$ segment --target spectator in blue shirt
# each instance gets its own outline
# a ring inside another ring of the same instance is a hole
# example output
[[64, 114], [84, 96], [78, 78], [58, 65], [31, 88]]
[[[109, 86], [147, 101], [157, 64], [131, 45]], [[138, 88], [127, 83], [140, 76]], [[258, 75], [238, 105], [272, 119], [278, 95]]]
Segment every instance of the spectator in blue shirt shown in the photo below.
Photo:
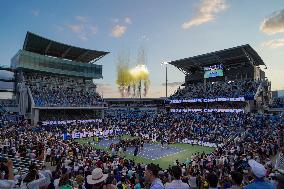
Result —
[[140, 180], [137, 176], [135, 179], [135, 183], [136, 183], [134, 187], [134, 189], [141, 189], [142, 188], [140, 182]]
[[254, 160], [249, 160], [248, 162], [250, 166], [250, 172], [254, 178], [254, 180], [249, 184], [243, 187], [246, 189], [276, 189], [276, 188], [275, 184], [271, 183], [272, 182], [267, 181], [264, 179], [266, 175], [266, 171], [265, 167], [261, 164], [257, 162]]
[[164, 189], [164, 186], [161, 181], [158, 177], [159, 167], [157, 165], [150, 163], [152, 164], [147, 165], [145, 172], [145, 181], [150, 184], [150, 189]]

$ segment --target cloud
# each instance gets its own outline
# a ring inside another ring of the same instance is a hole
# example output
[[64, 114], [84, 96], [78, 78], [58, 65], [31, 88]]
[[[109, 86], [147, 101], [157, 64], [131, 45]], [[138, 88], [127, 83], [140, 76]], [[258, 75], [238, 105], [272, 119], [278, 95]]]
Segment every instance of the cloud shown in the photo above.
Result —
[[56, 26], [56, 27], [59, 32], [63, 32], [64, 31], [64, 27], [60, 26]]
[[[168, 87], [177, 87], [183, 84], [185, 82], [169, 82], [171, 83], [167, 83]], [[162, 83], [162, 86], [166, 86], [166, 83]]]
[[[165, 88], [165, 86], [159, 85], [154, 85], [156, 86], [152, 85], [154, 86], [151, 85], [147, 97], [148, 98], [152, 97], [153, 98], [165, 97], [166, 93]], [[176, 91], [178, 87], [178, 85], [174, 86], [168, 86], [167, 93], [168, 91], [168, 97], [176, 92]]]
[[142, 41], [149, 41], [149, 37], [147, 37], [147, 36], [143, 34], [143, 35], [140, 36], [139, 40]]
[[80, 16], [75, 16], [75, 19], [80, 23], [72, 24], [66, 24], [66, 28], [73, 33], [75, 33], [78, 38], [82, 41], [86, 41], [91, 37], [97, 34], [98, 28], [97, 26], [92, 24], [87, 20], [90, 20], [86, 17]]
[[216, 14], [222, 11], [224, 11], [229, 7], [226, 3], [225, 0], [201, 0], [201, 3], [198, 9], [197, 14], [195, 17], [183, 23], [182, 28], [187, 29], [191, 28], [191, 27], [200, 25], [211, 21], [215, 19], [216, 18]]
[[120, 95], [117, 89], [114, 88], [111, 84], [107, 83], [96, 83], [97, 87], [97, 92], [102, 96], [105, 98], [121, 97], [120, 96]]
[[80, 35], [78, 35], [78, 38], [82, 41], [87, 41], [88, 39], [88, 37], [84, 34]]
[[125, 17], [124, 21], [126, 22], [124, 23], [131, 24], [132, 24], [132, 21], [130, 17]]
[[91, 32], [93, 35], [97, 34], [98, 28], [97, 26], [89, 26], [89, 28]]
[[279, 47], [284, 46], [284, 38], [279, 38], [281, 39], [276, 39], [267, 41], [262, 44], [262, 46], [266, 46], [271, 48], [275, 48], [274, 49]]
[[[109, 34], [113, 37], [117, 37], [116, 38], [122, 37], [122, 36], [127, 30], [127, 26], [126, 28], [125, 24], [132, 24], [132, 21], [130, 17], [126, 17], [120, 21], [120, 19], [116, 18], [112, 18], [111, 21], [117, 24], [111, 28], [111, 34]], [[124, 24], [122, 23], [124, 20]]]
[[112, 92], [113, 90], [112, 91], [112, 86], [108, 83], [96, 83], [97, 89], [98, 90], [102, 92], [103, 89], [103, 92]]
[[[96, 83], [97, 87], [97, 90], [100, 95], [103, 95], [104, 98], [119, 98], [121, 97], [117, 87], [114, 86], [108, 83]], [[147, 97], [145, 98], [155, 98], [164, 97], [165, 95], [165, 86], [157, 85], [150, 85], [149, 91]], [[178, 85], [174, 86], [172, 86], [168, 87], [168, 96], [174, 93], [178, 87]], [[172, 82], [174, 83], [178, 83], [182, 84], [182, 82]]]
[[127, 28], [126, 26], [120, 25], [119, 24], [115, 25], [112, 29], [111, 34], [112, 37], [118, 37], [116, 38], [120, 37], [126, 32]]
[[80, 22], [85, 23], [88, 21], [88, 17], [80, 16], [75, 16], [75, 19]]
[[261, 23], [260, 28], [261, 31], [269, 35], [272, 35], [278, 33], [284, 32], [284, 8], [283, 10], [275, 12], [269, 17], [264, 19], [265, 20]]
[[112, 18], [111, 21], [115, 23], [118, 23], [119, 21], [119, 19], [117, 18]]
[[68, 24], [66, 25], [68, 29], [75, 33], [79, 33], [83, 32], [84, 28], [84, 25], [80, 24]]
[[38, 9], [34, 9], [33, 11], [32, 9], [30, 13], [34, 16], [39, 16], [40, 11]]

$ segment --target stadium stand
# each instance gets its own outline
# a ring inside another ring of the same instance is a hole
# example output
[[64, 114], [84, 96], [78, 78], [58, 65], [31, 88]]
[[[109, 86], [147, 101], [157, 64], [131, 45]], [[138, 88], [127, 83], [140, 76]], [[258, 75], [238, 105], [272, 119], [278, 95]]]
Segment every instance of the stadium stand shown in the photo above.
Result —
[[244, 97], [247, 99], [252, 99], [256, 93], [257, 90], [260, 83], [259, 81], [243, 80], [245, 81], [228, 81], [230, 82], [221, 81], [203, 84], [204, 83], [200, 83], [189, 85], [185, 85], [187, 86], [182, 89], [178, 90], [178, 91], [170, 97], [173, 99], [182, 99], [203, 98], [231, 98]]
[[[259, 78], [254, 78], [252, 70], [246, 70], [246, 77], [237, 77], [232, 72], [228, 72], [228, 79], [223, 76], [196, 80], [186, 76], [185, 88], [179, 90], [170, 98], [175, 99], [202, 99], [197, 102], [167, 103], [169, 99], [143, 100], [130, 100], [112, 99], [108, 101], [111, 105], [99, 121], [89, 122], [63, 122], [59, 120], [79, 119], [93, 119], [94, 112], [91, 107], [103, 102], [96, 91], [91, 79], [102, 77], [100, 70], [94, 74], [85, 72], [75, 72], [70, 64], [85, 67], [89, 63], [102, 57], [106, 53], [71, 46], [52, 41], [28, 32], [23, 49], [16, 56], [21, 61], [15, 63], [18, 86], [17, 92], [19, 103], [20, 113], [30, 111], [36, 121], [5, 119], [6, 123], [0, 128], [0, 189], [7, 189], [18, 188], [23, 189], [44, 188], [69, 189], [73, 188], [84, 189], [107, 189], [153, 188], [157, 186], [162, 189], [178, 183], [185, 188], [227, 188], [239, 186], [246, 188], [253, 182], [259, 182], [275, 189], [280, 179], [276, 178], [283, 169], [284, 165], [283, 161], [284, 157], [283, 137], [284, 119], [282, 114], [258, 113], [250, 111], [234, 112], [173, 112], [170, 108], [209, 108], [214, 109], [227, 108], [243, 108], [251, 103], [265, 103], [269, 85], [265, 86], [261, 84], [264, 80], [261, 70], [258, 70]], [[213, 64], [220, 60], [224, 63], [229, 59], [228, 65], [233, 65], [254, 60], [254, 64], [247, 64], [250, 68], [264, 64], [262, 60], [249, 45], [238, 47], [172, 62], [185, 72], [192, 72], [193, 67], [187, 65], [185, 61], [189, 61], [194, 64], [194, 70]], [[170, 144], [183, 143], [189, 146], [205, 146], [214, 148], [212, 153], [195, 153], [184, 161], [176, 160], [166, 170], [153, 163], [147, 164], [141, 160], [135, 161], [137, 155], [141, 157], [155, 156], [162, 157], [170, 155], [174, 156], [181, 151], [173, 151]], [[243, 96], [245, 101], [216, 101], [208, 102], [203, 99], [230, 98], [238, 98]], [[25, 61], [26, 55], [42, 58], [50, 62], [34, 61], [32, 67], [29, 61]], [[150, 147], [160, 147], [157, 143], [163, 143], [166, 139], [169, 149], [159, 148], [148, 150], [144, 149]], [[123, 134], [138, 137], [135, 139], [121, 139]], [[135, 157], [131, 160], [124, 154], [133, 151]], [[83, 137], [91, 139], [81, 143], [76, 139]], [[46, 121], [46, 124], [38, 124], [38, 121]], [[57, 61], [63, 61], [64, 63], [53, 64]], [[277, 160], [275, 164], [272, 160], [275, 156]], [[118, 138], [118, 143], [111, 143]], [[11, 113], [4, 112], [5, 117]], [[67, 63], [62, 59], [69, 59]], [[49, 124], [53, 120], [57, 120]]]
[[[144, 186], [148, 184], [143, 181], [146, 164], [135, 164], [132, 160], [128, 160], [124, 157], [119, 155], [119, 151], [115, 151], [109, 152], [96, 149], [88, 145], [81, 145], [71, 139], [66, 141], [62, 139], [61, 133], [64, 133], [67, 128], [70, 131], [95, 131], [100, 128], [105, 129], [112, 129], [116, 126], [126, 133], [139, 133], [143, 134], [155, 132], [159, 141], [164, 136], [169, 137], [171, 142], [177, 142], [186, 138], [190, 138], [193, 144], [198, 144], [205, 145], [211, 143], [217, 143], [216, 148], [214, 152], [210, 154], [196, 154], [191, 157], [189, 161], [175, 163], [183, 172], [181, 178], [188, 183], [189, 179], [193, 177], [197, 180], [205, 175], [209, 171], [216, 170], [217, 181], [220, 185], [226, 182], [230, 186], [230, 182], [220, 175], [230, 174], [233, 170], [245, 175], [247, 173], [243, 171], [249, 168], [249, 160], [254, 159], [264, 165], [268, 175], [273, 172], [273, 165], [270, 158], [277, 153], [279, 146], [279, 134], [280, 124], [283, 128], [284, 119], [276, 115], [236, 114], [226, 113], [205, 114], [201, 113], [179, 114], [169, 113], [165, 111], [160, 111], [155, 114], [148, 114], [142, 113], [144, 116], [134, 118], [131, 111], [126, 113], [130, 113], [130, 115], [122, 118], [126, 121], [121, 121], [120, 117], [115, 117], [112, 115], [106, 116], [103, 123], [89, 124], [63, 125], [56, 127], [32, 127], [25, 122], [17, 126], [11, 126], [7, 129], [1, 129], [1, 152], [6, 158], [10, 158], [14, 164], [16, 183], [23, 178], [17, 173], [26, 172], [31, 172], [27, 169], [33, 161], [41, 171], [42, 165], [52, 161], [52, 164], [58, 166], [51, 176], [50, 181], [42, 180], [37, 184], [46, 186], [50, 184], [58, 186], [58, 179], [61, 180], [66, 173], [74, 175], [71, 179], [70, 185], [79, 184], [76, 178], [79, 174], [83, 178], [87, 178], [95, 168], [100, 168], [106, 173], [113, 173], [112, 183], [119, 187], [119, 183], [123, 182], [122, 177], [127, 180], [126, 185], [132, 188], [136, 185], [135, 179], [138, 179], [140, 184]], [[158, 177], [162, 183], [167, 182], [166, 176], [173, 173], [162, 170]], [[87, 181], [79, 183], [86, 188], [92, 187], [92, 183]], [[245, 185], [249, 183], [249, 180], [245, 179], [241, 182]], [[44, 162], [41, 161], [44, 148]], [[108, 137], [98, 133], [98, 137]], [[201, 184], [196, 181], [197, 187]], [[12, 158], [12, 154], [18, 154]], [[45, 179], [50, 179], [44, 176]]]
[[[23, 46], [11, 60], [11, 69], [14, 73], [15, 86], [15, 92], [17, 97], [19, 108], [19, 113], [27, 118], [31, 120], [32, 124], [36, 125], [40, 121], [52, 121], [43, 119], [49, 119], [48, 111], [57, 110], [56, 116], [51, 116], [57, 120], [64, 117], [67, 118], [66, 113], [66, 109], [93, 109], [93, 114], [92, 119], [100, 118], [103, 114], [102, 111], [105, 107], [105, 103], [96, 90], [96, 84], [93, 83], [93, 79], [98, 79], [102, 78], [102, 65], [94, 64], [109, 52], [99, 51], [72, 46], [51, 40], [30, 32], [27, 32]], [[91, 116], [86, 116], [80, 114], [75, 117], [81, 120]]]
[[30, 87], [34, 100], [36, 106], [59, 107], [69, 107], [92, 106], [99, 105], [102, 100], [100, 96], [96, 91], [96, 86], [92, 83], [86, 83], [83, 79], [79, 79], [70, 77], [60, 76], [56, 76], [44, 74], [32, 73], [33, 74], [26, 73], [25, 76], [26, 84]]

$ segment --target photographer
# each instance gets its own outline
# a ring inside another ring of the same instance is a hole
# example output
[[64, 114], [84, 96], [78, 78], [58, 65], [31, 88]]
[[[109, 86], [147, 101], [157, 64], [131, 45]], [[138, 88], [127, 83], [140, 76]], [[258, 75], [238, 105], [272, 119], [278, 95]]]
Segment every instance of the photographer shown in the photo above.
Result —
[[[6, 158], [1, 157], [0, 168], [0, 188], [3, 189], [10, 189], [14, 187], [15, 183], [13, 179], [14, 179], [13, 168], [13, 162], [10, 160], [4, 159]], [[5, 172], [5, 175], [2, 174], [2, 171]], [[7, 179], [4, 178], [6, 177]]]

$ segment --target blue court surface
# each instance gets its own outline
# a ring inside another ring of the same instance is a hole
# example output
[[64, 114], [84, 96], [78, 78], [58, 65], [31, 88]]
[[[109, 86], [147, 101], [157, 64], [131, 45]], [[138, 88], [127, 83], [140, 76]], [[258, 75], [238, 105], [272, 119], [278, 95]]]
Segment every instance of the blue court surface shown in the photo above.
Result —
[[[143, 157], [143, 158], [151, 160], [156, 160], [161, 158], [166, 157], [170, 155], [176, 154], [181, 152], [185, 150], [180, 148], [168, 146], [169, 147], [162, 147], [162, 145], [160, 144], [154, 144], [144, 143], [144, 148], [141, 152], [140, 149], [137, 156]], [[117, 143], [120, 141], [117, 139], [113, 139], [109, 140], [103, 140], [96, 144], [103, 147], [108, 147], [113, 143]], [[127, 147], [126, 153], [133, 155], [134, 153], [134, 147], [129, 147], [128, 149]]]

